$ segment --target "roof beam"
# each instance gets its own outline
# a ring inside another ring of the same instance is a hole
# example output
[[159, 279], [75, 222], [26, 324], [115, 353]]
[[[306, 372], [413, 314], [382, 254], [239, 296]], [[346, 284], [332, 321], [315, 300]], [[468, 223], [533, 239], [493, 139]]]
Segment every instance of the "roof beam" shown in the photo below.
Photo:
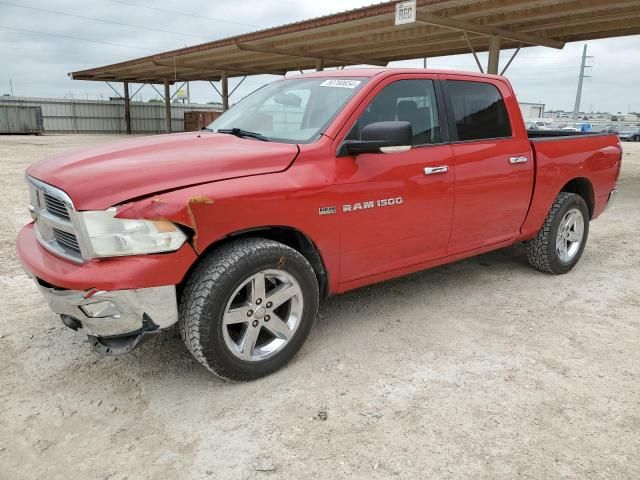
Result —
[[600, 0], [575, 0], [571, 1], [533, 7], [514, 12], [503, 12], [489, 16], [487, 23], [499, 26], [501, 24], [509, 24], [512, 30], [518, 30], [520, 23], [533, 22], [539, 24], [540, 21], [544, 21], [548, 19], [558, 19], [564, 16], [568, 18], [573, 18], [580, 14], [586, 14], [592, 17], [600, 15], [595, 12], [607, 13], [614, 9], [618, 9], [633, 6], [638, 4], [637, 0], [614, 0], [604, 3]]
[[497, 27], [485, 26], [465, 21], [447, 18], [418, 11], [416, 16], [418, 22], [424, 23], [446, 28], [490, 36], [503, 38], [509, 40], [516, 41], [531, 45], [538, 45], [552, 48], [561, 49], [565, 46], [565, 42], [550, 39], [530, 34], [513, 32], [509, 30]]
[[287, 70], [267, 71], [260, 69], [255, 69], [239, 67], [238, 65], [213, 65], [208, 62], [205, 64], [201, 64], [182, 62], [178, 62], [174, 65], [157, 61], [152, 61], [155, 66], [166, 68], [174, 68], [179, 71], [187, 70], [195, 74], [199, 73], [206, 74], [213, 74], [218, 77], [223, 73], [240, 76], [244, 76], [247, 74], [263, 74], [284, 75]]
[[327, 60], [344, 63], [353, 64], [360, 64], [382, 66], [386, 66], [388, 62], [383, 62], [379, 60], [371, 59], [346, 57], [342, 56], [338, 57], [332, 56], [324, 56], [320, 54], [309, 53], [302, 50], [282, 49], [278, 49], [271, 47], [261, 45], [259, 46], [251, 45], [244, 43], [238, 43], [237, 45], [240, 50], [250, 51], [262, 53], [308, 59], [323, 60]]
[[[630, 23], [632, 18], [640, 13], [640, 3], [631, 7], [618, 10], [611, 10], [602, 13], [596, 17], [585, 15], [575, 15], [568, 18], [561, 18], [545, 24], [541, 29], [541, 30], [545, 31], [557, 28], [566, 28], [584, 24], [597, 23], [603, 23], [609, 21], [621, 20]], [[522, 23], [519, 27], [522, 29], [528, 29], [530, 28], [527, 23]], [[541, 27], [535, 27], [539, 29]]]

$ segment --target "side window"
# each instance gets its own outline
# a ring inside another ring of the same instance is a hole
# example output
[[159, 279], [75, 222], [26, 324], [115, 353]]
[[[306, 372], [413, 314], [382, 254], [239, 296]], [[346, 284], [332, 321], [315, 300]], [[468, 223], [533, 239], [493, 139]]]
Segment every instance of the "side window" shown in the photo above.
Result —
[[458, 135], [458, 140], [463, 141], [508, 137], [512, 135], [510, 122], [504, 101], [498, 89], [493, 85], [488, 83], [452, 80], [447, 80], [446, 85], [453, 109], [453, 113]]
[[436, 99], [433, 81], [429, 80], [400, 80], [385, 87], [373, 100], [360, 117], [347, 137], [349, 139], [359, 139], [362, 128], [371, 123], [383, 121], [406, 121], [411, 123], [413, 134], [413, 146], [441, 143], [441, 138]]

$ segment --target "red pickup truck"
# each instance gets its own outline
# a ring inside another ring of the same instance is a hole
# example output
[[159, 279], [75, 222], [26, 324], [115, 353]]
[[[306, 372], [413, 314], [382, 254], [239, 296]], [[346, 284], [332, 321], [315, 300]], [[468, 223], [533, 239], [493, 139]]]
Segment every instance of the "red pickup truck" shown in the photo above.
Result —
[[33, 221], [22, 229], [17, 240], [18, 256], [49, 304], [69, 328], [85, 331], [96, 352], [111, 355], [128, 352], [143, 340], [176, 323], [190, 352], [205, 368], [222, 377], [239, 381], [256, 378], [277, 370], [299, 350], [314, 324], [320, 298], [525, 241], [529, 262], [535, 269], [554, 274], [567, 273], [579, 261], [587, 240], [590, 221], [600, 215], [613, 198], [621, 164], [621, 146], [616, 135], [526, 131], [513, 89], [504, 77], [432, 70], [369, 69], [321, 72], [284, 78], [251, 94], [202, 131], [127, 140], [59, 155], [34, 164], [27, 171]]

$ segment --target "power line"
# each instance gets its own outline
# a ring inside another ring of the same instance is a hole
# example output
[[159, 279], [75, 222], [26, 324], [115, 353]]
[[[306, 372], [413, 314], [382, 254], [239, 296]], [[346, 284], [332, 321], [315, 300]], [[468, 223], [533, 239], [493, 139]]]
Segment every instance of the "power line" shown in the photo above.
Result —
[[174, 15], [180, 15], [194, 18], [203, 19], [219, 22], [232, 24], [250, 27], [259, 28], [258, 25], [244, 23], [218, 18], [205, 16], [203, 15], [191, 14], [183, 12], [160, 8], [137, 3], [120, 0], [110, 0], [113, 2], [136, 7], [149, 9], [166, 13], [170, 13]]
[[151, 52], [156, 52], [159, 50], [155, 50], [142, 47], [124, 44], [109, 42], [99, 41], [76, 37], [58, 34], [30, 30], [11, 27], [0, 25], [0, 28], [19, 32], [36, 34], [56, 37], [99, 44], [143, 50]]
[[67, 16], [81, 19], [110, 24], [141, 29], [184, 36], [208, 40], [211, 38], [202, 36], [189, 34], [173, 31], [139, 25], [130, 24], [114, 21], [85, 16], [64, 12], [36, 7], [21, 5], [3, 1], [0, 1], [0, 4], [8, 5], [9, 6], [37, 11], [53, 14]]
[[[64, 54], [70, 57], [76, 57], [83, 53], [88, 56], [91, 55], [93, 60], [95, 60], [95, 53], [90, 51], [82, 52], [84, 51], [75, 51], [52, 48], [30, 47], [16, 46], [12, 46], [11, 49], [0, 50], [0, 58], [7, 56], [16, 50], [20, 50], [38, 52], [48, 56], [52, 53]], [[113, 53], [109, 54], [101, 52], [99, 57], [121, 58], [121, 55]], [[77, 61], [77, 58], [73, 59]]]

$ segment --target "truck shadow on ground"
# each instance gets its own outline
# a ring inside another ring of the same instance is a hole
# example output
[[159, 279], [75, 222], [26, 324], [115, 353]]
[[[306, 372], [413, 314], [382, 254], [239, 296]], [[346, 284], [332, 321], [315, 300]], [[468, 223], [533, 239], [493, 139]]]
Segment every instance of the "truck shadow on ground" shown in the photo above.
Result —
[[[394, 315], [394, 309], [398, 310], [397, 315], [403, 315], [400, 311], [400, 304], [415, 303], [428, 303], [433, 300], [449, 296], [453, 298], [458, 292], [470, 289], [481, 282], [485, 284], [495, 278], [505, 278], [524, 272], [537, 273], [528, 266], [524, 249], [521, 244], [468, 259], [434, 268], [352, 291], [326, 299], [321, 303], [318, 320], [310, 337], [294, 362], [304, 361], [309, 358], [317, 348], [321, 348], [318, 339], [338, 328], [343, 328], [348, 336], [351, 329], [357, 330], [362, 322], [367, 322], [369, 318], [356, 314], [362, 310], [382, 312], [388, 315]], [[155, 373], [166, 372], [178, 377], [197, 376], [199, 381], [206, 379], [215, 382], [222, 382], [199, 365], [192, 357], [182, 342], [177, 327], [173, 327], [162, 335], [150, 340], [125, 358], [129, 368], [144, 370], [154, 368]], [[159, 357], [158, 362], [163, 363], [163, 367], [151, 367], [150, 356]], [[455, 302], [451, 307], [456, 308]]]

